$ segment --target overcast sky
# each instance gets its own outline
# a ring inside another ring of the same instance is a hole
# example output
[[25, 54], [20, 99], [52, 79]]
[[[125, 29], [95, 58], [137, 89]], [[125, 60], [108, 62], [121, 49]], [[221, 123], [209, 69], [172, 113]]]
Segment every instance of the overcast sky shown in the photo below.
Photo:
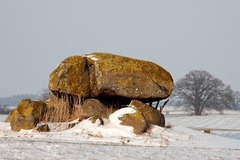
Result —
[[156, 0], [119, 0], [71, 1], [53, 0], [49, 1], [45, 0], [40, 1], [24, 0], [0, 0], [0, 71], [1, 75], [0, 88], [0, 97], [4, 97], [18, 94], [35, 93], [48, 86], [49, 75], [60, 62], [66, 58], [73, 55], [80, 55], [95, 52], [106, 52], [154, 62], [163, 67], [170, 72], [173, 77], [175, 82], [181, 78], [192, 70], [205, 70], [225, 83], [231, 85], [232, 89], [240, 91], [240, 0], [201, 0], [197, 1], [171, 0], [166, 1]]

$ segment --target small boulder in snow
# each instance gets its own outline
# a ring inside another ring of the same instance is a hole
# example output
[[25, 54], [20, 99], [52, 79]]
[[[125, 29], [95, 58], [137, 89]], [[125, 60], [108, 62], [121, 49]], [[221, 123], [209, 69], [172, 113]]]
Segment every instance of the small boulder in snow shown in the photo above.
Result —
[[141, 111], [139, 110], [135, 107], [125, 107], [127, 108], [123, 108], [116, 111], [112, 114], [110, 115], [109, 120], [111, 123], [118, 124], [124, 126], [129, 126], [133, 127], [133, 132], [136, 134], [144, 133], [148, 129], [148, 125]]
[[10, 121], [11, 129], [14, 131], [19, 131], [22, 129], [26, 129], [26, 130], [35, 128], [37, 124], [41, 121], [41, 119], [46, 111], [46, 105], [44, 102], [40, 101], [33, 101], [27, 98], [24, 98], [12, 112], [10, 112]]
[[104, 118], [108, 118], [109, 114], [111, 114], [111, 113], [116, 110], [111, 109], [113, 108], [108, 108], [102, 103], [97, 99], [95, 99], [91, 98], [93, 99], [88, 99], [84, 101], [83, 105], [80, 107], [79, 114], [79, 119], [81, 120], [86, 119], [92, 116], [98, 116]]
[[163, 114], [158, 110], [147, 105], [148, 104], [143, 103], [140, 101], [136, 100], [132, 100], [130, 104], [130, 106], [133, 106], [140, 110], [143, 114], [143, 115], [145, 118], [148, 124], [157, 125], [163, 127], [165, 127], [165, 118]]

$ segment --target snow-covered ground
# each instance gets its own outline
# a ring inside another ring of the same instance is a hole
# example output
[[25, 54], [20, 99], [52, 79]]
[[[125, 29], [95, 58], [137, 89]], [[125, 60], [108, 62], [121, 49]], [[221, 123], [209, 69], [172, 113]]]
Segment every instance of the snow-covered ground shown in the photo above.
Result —
[[165, 114], [165, 116], [167, 120], [166, 125], [181, 126], [182, 126], [198, 130], [210, 130], [211, 134], [214, 134], [222, 136], [231, 138], [238, 139], [240, 140], [240, 111], [237, 111], [225, 110], [222, 115], [217, 112], [208, 112], [208, 115], [198, 116], [189, 116], [184, 113], [180, 108], [168, 107], [165, 108], [165, 113], [169, 111], [169, 114]]
[[[23, 130], [16, 132], [11, 131], [9, 123], [5, 123], [6, 115], [0, 115], [0, 159], [134, 159], [222, 159], [240, 159], [240, 142], [239, 138], [240, 132], [240, 112], [232, 111], [224, 111], [223, 116], [213, 112], [212, 115], [198, 116], [189, 116], [180, 110], [176, 110], [172, 107], [165, 107], [164, 112], [166, 120], [166, 124], [173, 126], [170, 128], [165, 128], [154, 126], [147, 133], [140, 135], [132, 134], [132, 127], [121, 126], [116, 118], [118, 116], [114, 116], [109, 120], [104, 120], [105, 125], [100, 125], [98, 120], [94, 125], [88, 120], [83, 121], [71, 129], [63, 130], [65, 123], [58, 124], [54, 123], [50, 124], [51, 132], [44, 132], [40, 133], [35, 130]], [[211, 134], [203, 133], [203, 129], [210, 130]], [[165, 114], [167, 110], [170, 114]]]

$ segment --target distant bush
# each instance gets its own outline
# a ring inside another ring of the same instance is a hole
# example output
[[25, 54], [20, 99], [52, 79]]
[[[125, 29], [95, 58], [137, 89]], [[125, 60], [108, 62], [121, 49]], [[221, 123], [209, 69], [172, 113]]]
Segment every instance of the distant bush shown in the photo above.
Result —
[[9, 109], [6, 105], [2, 106], [0, 103], [0, 114], [9, 114], [11, 110], [12, 109]]

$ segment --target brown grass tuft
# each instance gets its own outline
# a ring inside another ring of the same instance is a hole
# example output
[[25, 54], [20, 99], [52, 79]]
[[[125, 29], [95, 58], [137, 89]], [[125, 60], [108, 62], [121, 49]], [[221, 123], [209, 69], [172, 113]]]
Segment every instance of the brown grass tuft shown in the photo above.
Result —
[[174, 126], [168, 125], [166, 126], [164, 127], [166, 128], [172, 128]]
[[211, 131], [209, 130], [203, 130], [205, 134], [206, 133], [210, 134]]
[[47, 110], [43, 117], [41, 121], [44, 122], [69, 122], [79, 118], [79, 109], [81, 105], [81, 97], [74, 97], [73, 103], [69, 103], [69, 99], [71, 98], [57, 98], [56, 96], [56, 98], [48, 100], [46, 103], [47, 105]]

